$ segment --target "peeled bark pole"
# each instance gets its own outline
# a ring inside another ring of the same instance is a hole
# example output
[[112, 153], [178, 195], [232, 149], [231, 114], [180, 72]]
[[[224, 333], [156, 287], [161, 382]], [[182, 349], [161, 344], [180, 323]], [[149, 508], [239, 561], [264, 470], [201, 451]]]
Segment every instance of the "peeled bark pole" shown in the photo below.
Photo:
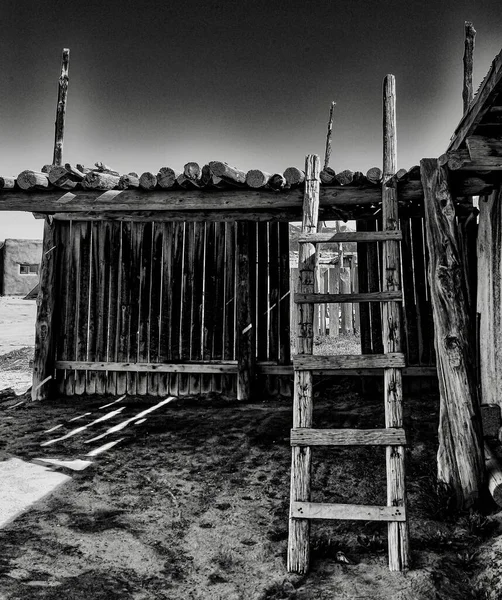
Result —
[[465, 47], [463, 61], [463, 65], [464, 69], [463, 74], [463, 90], [462, 94], [463, 100], [463, 108], [465, 114], [473, 98], [473, 84], [472, 80], [473, 76], [473, 58], [476, 32], [471, 22], [465, 21]]
[[[396, 129], [396, 102], [395, 79], [393, 75], [387, 75], [384, 80], [383, 93], [383, 183], [394, 174], [397, 168]], [[387, 495], [387, 505], [406, 509], [405, 468], [405, 448], [401, 446], [386, 447]], [[402, 371], [397, 368], [384, 368], [384, 379], [385, 423], [386, 428], [403, 428]], [[408, 568], [409, 556], [408, 530], [406, 521], [396, 521], [388, 523], [389, 567], [390, 571], [400, 571]], [[401, 316], [399, 302], [384, 302], [382, 306], [383, 346], [384, 353], [401, 352]], [[400, 255], [399, 242], [391, 240], [383, 242], [383, 274], [382, 291], [401, 291], [400, 272]], [[382, 182], [382, 227], [384, 231], [393, 231], [399, 228], [398, 202], [396, 189], [386, 187]]]
[[332, 148], [331, 144], [332, 140], [333, 118], [334, 108], [336, 104], [333, 100], [330, 107], [329, 119], [328, 123], [326, 143], [324, 165], [324, 169], [327, 169], [329, 165], [331, 154]]
[[40, 272], [39, 294], [37, 300], [37, 315], [35, 333], [35, 350], [33, 367], [32, 400], [42, 400], [48, 398], [50, 390], [49, 379], [54, 370], [54, 332], [53, 321], [55, 317], [56, 291], [56, 275], [57, 247], [55, 222], [49, 217], [45, 219], [42, 258]]
[[67, 98], [69, 78], [68, 76], [69, 64], [69, 49], [63, 48], [61, 73], [59, 81], [58, 93], [58, 97], [55, 126], [55, 137], [53, 157], [53, 164], [57, 166], [62, 166], [64, 129], [65, 121]]
[[[317, 229], [320, 181], [320, 161], [318, 155], [308, 155], [306, 159], [302, 233], [315, 233]], [[290, 516], [287, 567], [289, 571], [304, 573], [308, 572], [310, 549], [310, 523], [308, 519], [300, 519]], [[293, 428], [303, 427], [312, 428], [313, 397], [312, 380], [312, 371], [294, 371]], [[291, 489], [291, 501], [310, 502], [311, 478], [311, 447], [292, 447]], [[314, 310], [313, 304], [299, 304], [297, 308], [298, 324], [297, 350], [298, 354], [313, 354], [313, 332]], [[314, 293], [315, 249], [313, 245], [302, 243], [299, 247], [298, 265], [300, 273], [300, 283], [298, 291], [302, 293]]]
[[484, 477], [484, 459], [479, 406], [476, 392], [474, 363], [475, 349], [471, 347], [469, 340], [469, 311], [466, 286], [459, 248], [454, 204], [448, 186], [446, 169], [440, 166], [438, 159], [421, 159], [422, 184], [424, 191], [426, 232], [429, 249], [429, 279], [434, 322], [436, 355], [440, 394], [440, 411], [438, 465], [438, 478], [453, 487], [459, 507], [468, 508], [476, 504], [479, 499]]

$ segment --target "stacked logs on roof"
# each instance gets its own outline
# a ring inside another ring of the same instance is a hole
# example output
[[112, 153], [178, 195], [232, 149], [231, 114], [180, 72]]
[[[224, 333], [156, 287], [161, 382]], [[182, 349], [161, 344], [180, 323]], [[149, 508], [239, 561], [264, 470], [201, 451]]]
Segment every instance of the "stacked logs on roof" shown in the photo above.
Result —
[[[122, 174], [98, 161], [93, 168], [87, 168], [80, 164], [74, 166], [68, 163], [63, 166], [46, 165], [39, 171], [25, 170], [16, 177], [0, 177], [0, 189], [9, 190], [16, 189], [28, 191], [50, 190], [56, 188], [67, 190], [112, 190], [141, 189], [147, 191], [177, 189], [222, 189], [243, 188], [276, 191], [286, 190], [304, 185], [305, 175], [303, 171], [295, 167], [289, 167], [282, 173], [275, 173], [254, 169], [245, 172], [224, 162], [214, 161], [201, 167], [195, 162], [186, 163], [182, 171], [177, 171], [169, 167], [162, 167], [157, 173], [151, 172]], [[379, 185], [382, 181], [382, 170], [377, 167], [370, 168], [366, 174], [356, 171], [345, 170], [338, 173], [328, 167], [321, 172], [321, 184], [325, 186], [354, 186], [365, 187]]]

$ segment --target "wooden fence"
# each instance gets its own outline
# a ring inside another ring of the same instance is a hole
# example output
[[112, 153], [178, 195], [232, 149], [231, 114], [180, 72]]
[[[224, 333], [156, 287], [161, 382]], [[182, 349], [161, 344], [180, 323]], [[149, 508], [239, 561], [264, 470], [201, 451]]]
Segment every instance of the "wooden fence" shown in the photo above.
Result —
[[[193, 394], [212, 391], [235, 395], [239, 358], [239, 335], [246, 333], [251, 337], [249, 346], [256, 355], [258, 374], [275, 365], [290, 364], [289, 317], [289, 232], [287, 223], [162, 222], [58, 221], [56, 225], [57, 269], [57, 295], [56, 314], [59, 318], [56, 354], [56, 382], [58, 391], [67, 395], [87, 393], [136, 394]], [[244, 283], [252, 300], [248, 324], [239, 332], [238, 299], [244, 295], [239, 287], [238, 226], [246, 228], [249, 262], [249, 280]], [[266, 375], [264, 383], [269, 392], [279, 391], [281, 384], [277, 374]], [[174, 365], [175, 372], [159, 371], [165, 364]]]

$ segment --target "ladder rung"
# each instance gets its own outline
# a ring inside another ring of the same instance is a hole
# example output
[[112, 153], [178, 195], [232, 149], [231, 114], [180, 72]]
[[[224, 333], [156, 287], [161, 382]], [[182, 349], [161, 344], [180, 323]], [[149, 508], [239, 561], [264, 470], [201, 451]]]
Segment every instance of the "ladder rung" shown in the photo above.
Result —
[[299, 304], [304, 303], [354, 303], [394, 301], [402, 301], [402, 291], [380, 291], [378, 292], [341, 294], [319, 293], [308, 294], [298, 293], [294, 293], [294, 302]]
[[397, 507], [362, 505], [340, 504], [315, 503], [304, 502], [292, 502], [291, 509], [291, 517], [295, 518], [312, 519], [355, 520], [382, 521], [406, 521], [406, 516], [404, 507]]
[[312, 371], [317, 374], [322, 374], [327, 373], [332, 370], [365, 368], [402, 368], [406, 366], [405, 356], [401, 353], [389, 353], [385, 354], [349, 355], [328, 355], [330, 356], [318, 355], [300, 354], [293, 357], [293, 364], [294, 370], [307, 370]]
[[395, 230], [391, 231], [354, 232], [324, 233], [300, 233], [297, 238], [298, 243], [327, 243], [350, 242], [369, 242], [395, 240], [397, 241], [402, 240], [402, 232], [399, 230]]
[[364, 445], [387, 446], [401, 446], [406, 445], [406, 435], [404, 429], [397, 428], [375, 429], [363, 430], [365, 429], [323, 429], [301, 428], [293, 428], [291, 431], [291, 446], [355, 446]]

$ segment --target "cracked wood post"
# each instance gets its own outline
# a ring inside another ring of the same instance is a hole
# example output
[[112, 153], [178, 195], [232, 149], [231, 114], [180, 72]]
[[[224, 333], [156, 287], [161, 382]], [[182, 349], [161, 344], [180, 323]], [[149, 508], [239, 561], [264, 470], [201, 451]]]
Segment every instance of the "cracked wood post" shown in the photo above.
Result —
[[251, 277], [255, 276], [252, 269], [255, 265], [256, 257], [250, 255], [250, 223], [238, 220], [237, 225], [237, 311], [237, 322], [236, 357], [238, 362], [237, 395], [237, 400], [251, 400], [255, 382], [256, 348], [256, 328], [254, 308], [255, 299], [251, 294]]
[[54, 369], [55, 350], [53, 321], [55, 317], [56, 289], [56, 269], [58, 250], [56, 231], [56, 223], [51, 217], [47, 217], [44, 224], [43, 250], [40, 268], [40, 275], [39, 292], [37, 300], [37, 314], [35, 330], [35, 351], [34, 356], [32, 390], [31, 394], [32, 400], [43, 400], [49, 397], [51, 389], [49, 381], [52, 377]]
[[[293, 518], [290, 513], [287, 567], [290, 572], [306, 573], [309, 567], [310, 543], [310, 523], [308, 519]], [[315, 233], [317, 228], [320, 184], [320, 161], [318, 155], [308, 155], [306, 159], [302, 233]], [[312, 427], [312, 383], [313, 377], [310, 371], [294, 371], [293, 427]], [[291, 485], [291, 501], [310, 501], [311, 447], [292, 447]], [[314, 310], [313, 304], [299, 304], [297, 308], [298, 322], [298, 332], [296, 348], [298, 354], [313, 354], [313, 332]], [[311, 244], [300, 243], [299, 248], [298, 266], [300, 278], [298, 292], [303, 293], [314, 293], [315, 247]]]
[[463, 62], [463, 89], [462, 93], [463, 103], [463, 111], [466, 112], [473, 98], [473, 57], [474, 51], [476, 30], [474, 28], [472, 22], [466, 21], [465, 24], [465, 42]]
[[[385, 182], [397, 171], [396, 128], [396, 103], [395, 80], [394, 75], [387, 75], [384, 80], [383, 93], [383, 170], [382, 193], [382, 218], [383, 230], [397, 230], [399, 225], [397, 190], [386, 186]], [[405, 448], [402, 446], [386, 447], [387, 495], [387, 506], [406, 506], [405, 473]], [[384, 368], [385, 427], [390, 428], [403, 428], [402, 370], [395, 368]], [[409, 556], [408, 530], [406, 521], [388, 523], [389, 566], [390, 571], [400, 571], [408, 568]], [[383, 348], [385, 353], [401, 352], [401, 320], [400, 307], [397, 302], [384, 302], [382, 306]], [[392, 291], [401, 290], [399, 241], [385, 241], [383, 245], [383, 291]]]
[[455, 493], [458, 506], [464, 508], [472, 507], [479, 501], [480, 493], [484, 480], [484, 460], [479, 407], [476, 390], [474, 360], [475, 350], [470, 343], [469, 332], [469, 311], [466, 285], [458, 242], [455, 208], [448, 184], [446, 168], [440, 166], [438, 159], [421, 159], [421, 175], [424, 192], [426, 233], [429, 250], [429, 278], [434, 324], [436, 357], [440, 394], [439, 444], [438, 457], [438, 478], [451, 486]]
[[69, 49], [63, 48], [61, 73], [59, 81], [58, 92], [58, 98], [56, 114], [55, 129], [55, 137], [53, 157], [53, 165], [60, 166], [63, 164], [63, 146], [64, 130], [69, 79], [68, 75], [69, 65]]

